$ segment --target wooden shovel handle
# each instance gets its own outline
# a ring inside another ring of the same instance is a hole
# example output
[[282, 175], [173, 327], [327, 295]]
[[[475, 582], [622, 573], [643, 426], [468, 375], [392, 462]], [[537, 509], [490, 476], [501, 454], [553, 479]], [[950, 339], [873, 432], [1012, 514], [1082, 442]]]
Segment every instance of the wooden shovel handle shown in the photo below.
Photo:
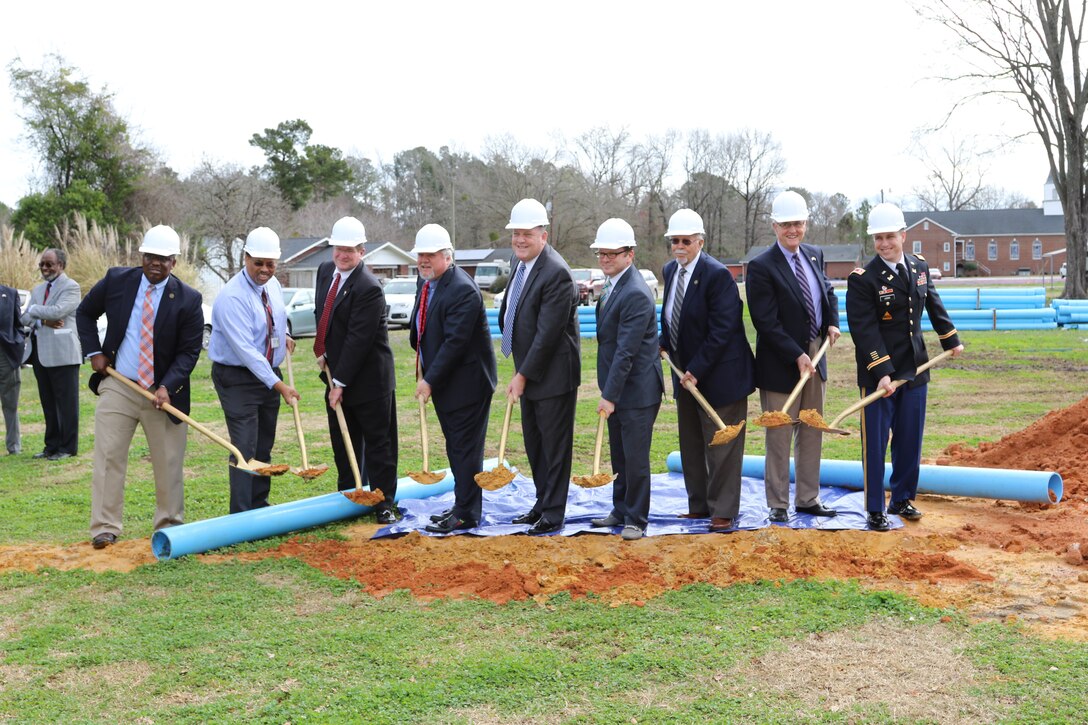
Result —
[[[230, 452], [237, 461], [236, 466], [245, 470], [251, 470], [248, 463], [237, 448], [231, 443], [193, 419], [168, 402], [162, 405], [163, 410], [188, 424], [204, 435]], [[156, 396], [133, 381], [117, 372], [114, 368], [106, 366], [106, 373], [149, 400], [155, 402]]]
[[[681, 384], [690, 392], [711, 419], [715, 422], [719, 429], [725, 429], [728, 427], [693, 383], [687, 381]], [[666, 361], [672, 370], [679, 378], [683, 378], [684, 374], [671, 360], [667, 352], [662, 349], [661, 354], [662, 358]]]
[[508, 397], [506, 410], [502, 427], [498, 455], [498, 465], [505, 465], [504, 460], [512, 412], [514, 401], [512, 397]]
[[[807, 381], [812, 376], [808, 370], [801, 374], [800, 379], [782, 407], [782, 412], [787, 412], [800, 393]], [[815, 368], [828, 350], [831, 341], [829, 335], [823, 343], [814, 357], [811, 361], [813, 368]]]
[[[850, 415], [860, 410], [886, 395], [886, 391], [879, 389], [869, 395], [857, 401], [846, 409], [832, 421], [829, 428], [837, 428], [841, 421]], [[936, 364], [952, 355], [953, 350], [947, 350], [917, 367], [916, 371], [916, 375], [925, 371], [932, 367]], [[894, 389], [897, 389], [908, 381], [902, 380], [896, 380], [891, 383]]]
[[419, 402], [419, 416], [423, 454], [423, 472], [430, 472], [429, 461], [429, 451], [428, 434], [425, 410], [425, 404], [421, 399]]
[[600, 473], [600, 464], [604, 429], [606, 417], [603, 411], [600, 411], [596, 435], [595, 448], [593, 466], [593, 475], [595, 476]]
[[[309, 468], [308, 459], [298, 402], [298, 401], [292, 397], [290, 402], [293, 412], [296, 430], [301, 451], [302, 469], [307, 471]], [[296, 389], [294, 380], [292, 360], [292, 355], [289, 349], [286, 354], [288, 373], [288, 384], [292, 389]]]
[[356, 490], [362, 490], [362, 482], [357, 460], [354, 449], [354, 445], [348, 427], [340, 402], [334, 408], [340, 429], [343, 441], [356, 486]]

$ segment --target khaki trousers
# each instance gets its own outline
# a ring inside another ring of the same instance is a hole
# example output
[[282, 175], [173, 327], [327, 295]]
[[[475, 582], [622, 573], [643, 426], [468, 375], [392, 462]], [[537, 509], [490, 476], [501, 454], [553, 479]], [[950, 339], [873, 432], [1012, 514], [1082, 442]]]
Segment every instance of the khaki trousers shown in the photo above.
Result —
[[[800, 424], [766, 429], [765, 484], [767, 504], [769, 508], [789, 508], [789, 476], [791, 442], [794, 450], [795, 505], [804, 507], [816, 504], [819, 499], [820, 462], [822, 453], [822, 434], [812, 427]], [[796, 420], [801, 409], [814, 409], [822, 414], [824, 402], [826, 384], [817, 373], [809, 378], [797, 399], [786, 412]], [[790, 394], [760, 389], [761, 406], [763, 411], [780, 411]], [[822, 344], [822, 338], [810, 342], [808, 353], [810, 357], [814, 356]]]
[[113, 378], [106, 377], [100, 384], [95, 416], [94, 468], [92, 482], [91, 537], [104, 533], [119, 535], [122, 531], [123, 498], [130, 446], [138, 422], [142, 426], [148, 445], [156, 484], [156, 508], [153, 525], [154, 530], [182, 523], [184, 511], [183, 466], [187, 437], [187, 423], [174, 424], [165, 412], [156, 409], [150, 401]]

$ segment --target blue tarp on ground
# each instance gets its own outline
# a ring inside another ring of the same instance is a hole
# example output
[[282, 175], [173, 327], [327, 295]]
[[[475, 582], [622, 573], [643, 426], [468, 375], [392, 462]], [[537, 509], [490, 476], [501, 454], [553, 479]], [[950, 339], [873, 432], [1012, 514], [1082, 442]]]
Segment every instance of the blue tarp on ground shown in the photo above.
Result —
[[[824, 504], [839, 511], [835, 518], [823, 518], [797, 513], [791, 508], [789, 524], [770, 524], [763, 480], [743, 477], [740, 515], [735, 523], [737, 529], [749, 530], [772, 526], [787, 526], [794, 529], [863, 530], [867, 528], [863, 492], [837, 487], [822, 487], [820, 496]], [[681, 473], [663, 473], [652, 476], [651, 510], [646, 535], [689, 534], [708, 533], [709, 519], [691, 520], [678, 518], [678, 514], [687, 512], [687, 497]], [[483, 520], [480, 526], [460, 533], [488, 536], [497, 536], [523, 533], [530, 527], [510, 524], [511, 519], [530, 510], [535, 500], [535, 489], [532, 481], [518, 473], [509, 485], [497, 491], [484, 491]], [[606, 516], [612, 509], [612, 484], [593, 489], [585, 489], [571, 484], [565, 526], [554, 535], [568, 536], [584, 532], [617, 534], [621, 529], [595, 529], [590, 526], [590, 519]], [[379, 529], [374, 538], [417, 531], [426, 535], [435, 535], [423, 530], [432, 516], [453, 506], [454, 494], [450, 492], [433, 498], [402, 500], [399, 505], [404, 513], [402, 522]], [[898, 517], [888, 516], [893, 528], [903, 526]]]

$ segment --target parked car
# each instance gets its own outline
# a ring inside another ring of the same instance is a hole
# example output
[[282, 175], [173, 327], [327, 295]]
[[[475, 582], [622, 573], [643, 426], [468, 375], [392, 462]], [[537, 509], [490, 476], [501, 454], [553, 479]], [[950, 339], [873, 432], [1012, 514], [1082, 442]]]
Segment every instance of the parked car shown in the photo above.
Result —
[[593, 304], [600, 298], [606, 280], [603, 272], [599, 269], [577, 268], [571, 270], [575, 282], [578, 287], [580, 304]]
[[1067, 272], [1067, 263], [1063, 262], [1060, 267], [1060, 275], [1062, 279], [1066, 278]]
[[656, 300], [659, 297], [660, 293], [659, 283], [657, 277], [651, 270], [645, 269], [640, 269], [639, 272], [649, 287]]
[[480, 290], [495, 292], [503, 290], [509, 280], [510, 268], [508, 263], [499, 261], [477, 265], [475, 270], [474, 280]]
[[283, 298], [287, 316], [287, 332], [293, 337], [303, 337], [316, 335], [315, 299], [313, 289], [307, 288], [282, 288]]
[[492, 305], [496, 309], [500, 309], [505, 295], [505, 290], [499, 292], [494, 296]]
[[385, 282], [384, 291], [387, 307], [387, 313], [388, 325], [407, 328], [410, 322], [410, 317], [415, 299], [417, 282], [415, 277], [395, 277]]
[[[206, 350], [209, 344], [212, 328], [212, 306], [202, 303], [202, 311], [204, 320], [202, 342], [202, 347]], [[97, 321], [97, 327], [100, 343], [103, 343], [107, 328], [107, 318], [104, 313]]]
[[30, 296], [30, 291], [22, 289], [17, 289], [17, 295], [18, 293], [20, 314], [25, 314], [27, 308], [29, 304]]
[[943, 275], [940, 269], [931, 266], [930, 271], [930, 276], [933, 281], [938, 281], [942, 279]]

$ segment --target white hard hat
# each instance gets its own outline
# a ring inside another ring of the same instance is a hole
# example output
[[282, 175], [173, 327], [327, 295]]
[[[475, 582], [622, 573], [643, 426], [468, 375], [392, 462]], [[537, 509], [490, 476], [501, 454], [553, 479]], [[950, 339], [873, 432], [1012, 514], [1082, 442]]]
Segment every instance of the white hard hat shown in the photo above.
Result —
[[525, 229], [532, 229], [539, 226], [545, 226], [549, 224], [545, 207], [538, 201], [534, 199], [522, 199], [512, 209], [509, 222], [506, 226], [506, 230]]
[[338, 220], [334, 225], [328, 241], [330, 245], [337, 246], [349, 246], [354, 247], [367, 242], [364, 224], [354, 217], [346, 216]]
[[679, 236], [690, 236], [698, 234], [705, 234], [703, 221], [700, 215], [693, 210], [689, 209], [680, 209], [673, 214], [669, 220], [668, 228], [664, 236], [668, 238]]
[[281, 255], [280, 240], [277, 233], [267, 227], [259, 227], [252, 230], [247, 236], [243, 250], [252, 257], [264, 259], [278, 260]]
[[424, 226], [417, 232], [415, 239], [415, 247], [411, 250], [413, 254], [425, 253], [434, 253], [446, 249], [453, 249], [450, 235], [446, 229], [440, 225], [431, 223]]
[[157, 225], [146, 232], [138, 251], [142, 253], [148, 253], [167, 257], [176, 255], [180, 253], [180, 239], [178, 233], [171, 227], [164, 225]]
[[772, 203], [771, 217], [773, 222], [780, 223], [798, 221], [808, 221], [809, 213], [804, 197], [795, 191], [787, 190], [777, 195]]
[[595, 241], [590, 245], [590, 249], [598, 249], [614, 250], [637, 246], [633, 229], [629, 223], [619, 218], [610, 218], [601, 224], [598, 228]]
[[902, 231], [907, 227], [903, 213], [896, 205], [889, 203], [880, 203], [871, 209], [868, 219], [867, 233], [871, 235], [881, 233]]

